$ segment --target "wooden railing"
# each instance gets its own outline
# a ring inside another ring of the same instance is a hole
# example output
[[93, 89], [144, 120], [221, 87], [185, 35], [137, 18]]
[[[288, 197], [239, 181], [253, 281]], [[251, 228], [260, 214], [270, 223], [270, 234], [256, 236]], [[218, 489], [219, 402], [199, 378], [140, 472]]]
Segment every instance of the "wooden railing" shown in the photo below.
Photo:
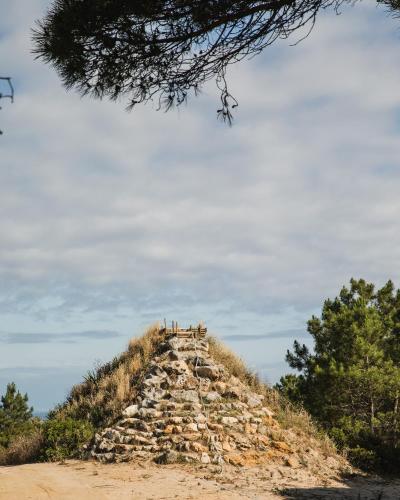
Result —
[[183, 338], [189, 338], [193, 337], [197, 338], [201, 338], [205, 337], [207, 333], [207, 329], [204, 325], [200, 323], [199, 325], [195, 326], [190, 325], [190, 328], [180, 328], [177, 321], [172, 321], [172, 325], [170, 329], [165, 325], [160, 330], [160, 334], [166, 336], [166, 337], [175, 336]]

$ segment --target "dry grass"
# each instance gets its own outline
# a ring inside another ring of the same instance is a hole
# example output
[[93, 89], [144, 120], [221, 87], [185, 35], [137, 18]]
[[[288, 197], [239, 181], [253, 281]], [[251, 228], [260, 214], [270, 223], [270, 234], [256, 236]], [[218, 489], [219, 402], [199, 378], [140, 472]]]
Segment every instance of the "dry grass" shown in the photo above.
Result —
[[0, 465], [18, 465], [35, 461], [38, 459], [42, 448], [43, 440], [42, 432], [38, 429], [34, 429], [32, 432], [26, 435], [20, 435], [13, 438], [8, 448], [0, 450]]
[[209, 337], [210, 354], [216, 362], [222, 364], [228, 371], [232, 375], [251, 387], [253, 391], [263, 395], [266, 401], [271, 408], [275, 409], [279, 407], [281, 402], [279, 393], [260, 380], [257, 374], [248, 369], [244, 361], [226, 346], [214, 337]]
[[[159, 324], [154, 324], [139, 338], [133, 338], [129, 343], [127, 350], [107, 364], [98, 367], [87, 374], [84, 382], [73, 387], [66, 403], [54, 410], [53, 415], [61, 418], [66, 417], [89, 420], [96, 428], [108, 425], [118, 418], [122, 410], [134, 400], [139, 377], [153, 356], [160, 341]], [[214, 337], [209, 337], [210, 354], [216, 362], [222, 364], [228, 371], [232, 375], [251, 387], [253, 391], [264, 396], [265, 404], [274, 412], [282, 430], [291, 432], [298, 437], [299, 442], [317, 447], [327, 455], [335, 455], [336, 451], [333, 444], [326, 435], [319, 430], [307, 412], [294, 406], [275, 390], [259, 380], [258, 376], [247, 368], [243, 360]]]
[[147, 365], [153, 354], [159, 341], [159, 325], [156, 324], [148, 328], [141, 338], [133, 338], [129, 343], [127, 350], [110, 362], [96, 368], [87, 374], [84, 382], [73, 387], [65, 403], [51, 412], [51, 416], [62, 418], [69, 417], [88, 420], [96, 427], [102, 426], [110, 423], [118, 417], [123, 409], [134, 399], [137, 377]]
[[218, 363], [222, 364], [228, 371], [232, 375], [238, 378], [245, 383], [253, 385], [258, 383], [258, 379], [246, 366], [243, 360], [227, 347], [214, 337], [209, 337], [209, 351], [212, 358]]
[[298, 441], [306, 446], [311, 445], [318, 448], [327, 456], [333, 456], [337, 454], [336, 446], [327, 435], [319, 429], [308, 412], [301, 408], [296, 407], [277, 391], [261, 381], [255, 373], [249, 370], [243, 360], [227, 347], [214, 337], [209, 337], [210, 354], [215, 361], [225, 366], [230, 374], [240, 379], [243, 383], [247, 384], [256, 392], [263, 395], [266, 405], [274, 412], [279, 423], [283, 431], [291, 431], [298, 436]]

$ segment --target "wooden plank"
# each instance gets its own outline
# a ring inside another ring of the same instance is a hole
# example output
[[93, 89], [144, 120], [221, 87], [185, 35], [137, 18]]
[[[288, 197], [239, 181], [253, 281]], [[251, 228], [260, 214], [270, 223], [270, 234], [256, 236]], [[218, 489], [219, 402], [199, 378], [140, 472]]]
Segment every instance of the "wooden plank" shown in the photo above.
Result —
[[190, 328], [185, 329], [179, 327], [177, 322], [173, 320], [171, 329], [165, 326], [160, 330], [160, 334], [168, 336], [177, 336], [183, 338], [200, 337], [204, 337], [207, 332], [207, 328], [200, 325], [196, 327], [190, 326]]

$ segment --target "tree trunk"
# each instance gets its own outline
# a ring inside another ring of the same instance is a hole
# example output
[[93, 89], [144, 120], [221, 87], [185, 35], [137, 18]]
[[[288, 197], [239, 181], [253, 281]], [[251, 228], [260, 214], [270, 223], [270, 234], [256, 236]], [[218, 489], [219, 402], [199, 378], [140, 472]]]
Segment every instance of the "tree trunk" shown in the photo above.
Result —
[[374, 432], [374, 419], [375, 409], [374, 400], [371, 394], [370, 401], [370, 428], [372, 435]]

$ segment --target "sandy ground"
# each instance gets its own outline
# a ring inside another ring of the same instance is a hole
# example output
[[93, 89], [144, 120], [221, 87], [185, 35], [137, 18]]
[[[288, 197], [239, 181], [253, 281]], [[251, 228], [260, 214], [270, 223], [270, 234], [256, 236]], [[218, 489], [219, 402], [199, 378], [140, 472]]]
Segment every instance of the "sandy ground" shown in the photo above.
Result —
[[400, 480], [387, 481], [357, 477], [347, 481], [334, 481], [321, 477], [311, 480], [301, 468], [296, 470], [289, 467], [264, 467], [242, 468], [225, 467], [191, 468], [187, 466], [159, 466], [151, 464], [120, 464], [104, 465], [93, 462], [68, 461], [64, 464], [35, 464], [11, 467], [0, 467], [0, 500], [51, 499], [97, 500], [108, 499], [219, 499], [316, 499], [345, 500], [400, 500]]

